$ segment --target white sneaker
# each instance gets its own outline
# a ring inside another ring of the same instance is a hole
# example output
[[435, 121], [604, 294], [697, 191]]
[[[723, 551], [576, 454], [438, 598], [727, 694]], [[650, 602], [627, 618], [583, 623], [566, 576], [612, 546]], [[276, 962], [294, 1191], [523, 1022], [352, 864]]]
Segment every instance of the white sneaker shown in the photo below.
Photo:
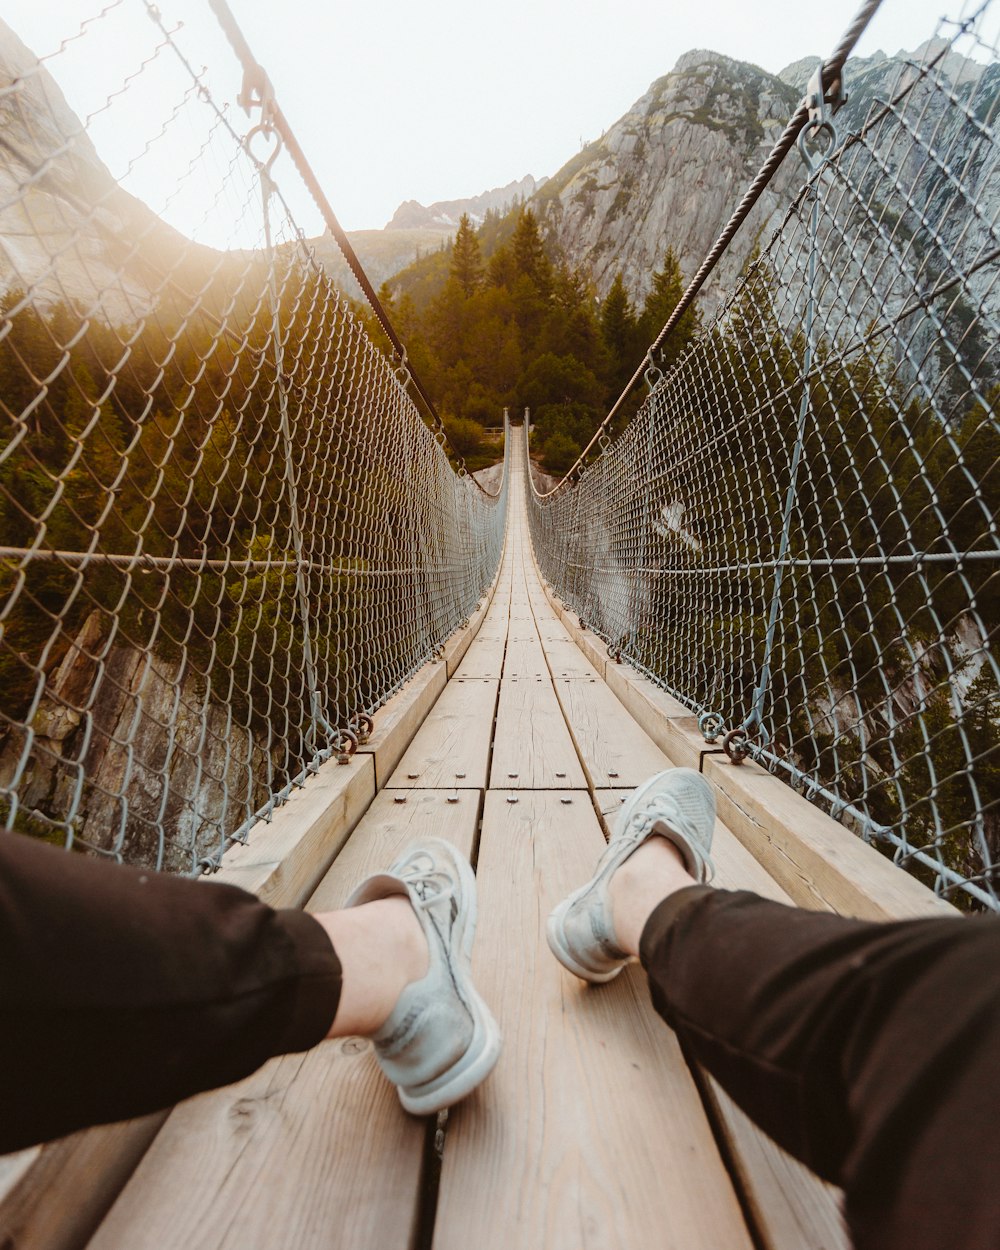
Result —
[[636, 789], [619, 814], [609, 844], [598, 863], [592, 879], [557, 906], [547, 920], [547, 940], [554, 955], [570, 971], [582, 979], [601, 984], [617, 976], [630, 957], [619, 947], [614, 932], [608, 885], [616, 869], [650, 836], [663, 836], [679, 850], [689, 873], [700, 883], [710, 881], [715, 871], [709, 855], [715, 824], [715, 800], [711, 786], [695, 769], [675, 768], [656, 775]]
[[446, 840], [429, 839], [408, 849], [386, 872], [368, 878], [352, 893], [345, 906], [357, 906], [396, 894], [408, 896], [428, 942], [430, 965], [425, 977], [405, 987], [391, 1015], [373, 1038], [377, 1060], [388, 1078], [396, 1085], [403, 1108], [417, 1116], [438, 1112], [463, 1098], [485, 1079], [500, 1057], [501, 1035], [495, 1020], [471, 980], [471, 956], [477, 916], [475, 877], [469, 864]]

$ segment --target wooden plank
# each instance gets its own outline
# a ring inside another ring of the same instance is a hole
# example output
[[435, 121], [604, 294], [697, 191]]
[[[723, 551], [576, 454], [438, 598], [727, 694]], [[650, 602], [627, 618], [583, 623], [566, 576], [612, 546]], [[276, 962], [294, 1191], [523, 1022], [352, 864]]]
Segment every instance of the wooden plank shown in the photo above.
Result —
[[517, 679], [530, 679], [543, 678], [548, 680], [549, 674], [541, 642], [534, 632], [529, 636], [508, 640], [504, 666], [504, 680]]
[[[705, 756], [704, 771], [717, 787], [718, 810], [728, 826], [784, 888], [797, 904], [871, 920], [957, 914], [954, 908], [798, 794], [781, 780], [749, 761], [735, 767], [718, 755]], [[627, 666], [608, 666], [607, 682], [646, 732], [678, 763], [695, 767], [705, 746], [692, 713]]]
[[[422, 1184], [422, 1163], [426, 1122], [403, 1113], [394, 1090], [377, 1069], [367, 1040], [351, 1039], [325, 1042], [308, 1053], [275, 1059], [245, 1081], [189, 1101], [177, 1108], [94, 1240], [89, 1250], [272, 1250], [280, 1245], [302, 1250], [353, 1250], [360, 1246], [404, 1248], [411, 1245]], [[431, 834], [453, 840], [466, 855], [471, 852], [480, 803], [478, 792], [464, 792], [451, 804], [446, 794], [412, 794], [400, 805], [384, 790], [309, 903], [313, 911], [339, 905], [361, 877], [388, 865], [410, 842]]]
[[550, 680], [544, 678], [504, 682], [501, 688], [496, 720], [490, 779], [491, 789], [539, 789], [586, 788], [586, 780]]
[[431, 789], [457, 786], [463, 788], [485, 788], [489, 755], [499, 682], [495, 680], [451, 681], [419, 730], [390, 779], [387, 786], [394, 789]]
[[654, 774], [671, 766], [671, 762], [634, 721], [602, 680], [561, 680], [553, 684], [592, 788], [613, 787], [634, 788]]
[[[704, 1074], [703, 1088], [712, 1108], [713, 1118], [723, 1134], [740, 1183], [740, 1190], [751, 1211], [763, 1246], [770, 1250], [849, 1250], [849, 1242], [841, 1216], [841, 1190], [827, 1184], [772, 1142], [736, 1105], [709, 1074]], [[712, 854], [717, 869], [714, 884], [723, 889], [748, 889], [774, 901], [791, 903], [789, 896], [721, 821], [716, 821]], [[597, 790], [598, 809], [608, 834], [621, 805], [632, 794], [632, 790]]]
[[[499, 680], [503, 670], [505, 647], [505, 637], [493, 638], [477, 638], [470, 646], [461, 664], [453, 675], [457, 680], [475, 679], [490, 679]], [[507, 629], [505, 625], [504, 636]]]
[[202, 879], [236, 885], [253, 893], [272, 906], [301, 906], [329, 866], [376, 793], [373, 756], [356, 754], [346, 766], [332, 760], [324, 763], [302, 788], [297, 790], [275, 811], [270, 823], [255, 826], [247, 843], [231, 846], [224, 855], [220, 872]]
[[443, 690], [447, 680], [446, 665], [438, 660], [426, 665], [386, 704], [374, 714], [374, 730], [368, 742], [359, 748], [359, 754], [371, 754], [374, 760], [376, 788], [382, 789], [431, 708]]
[[581, 880], [581, 861], [595, 861], [603, 842], [593, 811], [564, 806], [558, 793], [523, 794], [513, 806], [499, 793], [486, 794], [479, 864], [481, 911], [475, 965], [478, 985], [495, 1008], [505, 1033], [505, 1047], [495, 1073], [472, 1097], [449, 1113], [433, 1250], [577, 1250], [581, 1247], [669, 1247], [675, 1250], [749, 1250], [751, 1243], [695, 1088], [672, 1033], [653, 1014], [637, 968], [599, 989], [584, 986], [560, 968], [547, 949], [543, 929], [548, 910]]
[[[467, 856], [471, 857], [482, 798], [481, 790], [414, 790], [403, 796], [382, 792], [376, 799], [337, 860], [308, 901], [308, 910], [325, 911], [340, 908], [359, 880], [387, 865], [411, 843], [428, 836], [444, 838], [453, 843]], [[405, 798], [405, 802], [396, 802], [399, 797]]]
[[706, 758], [705, 773], [718, 787], [719, 809], [734, 832], [797, 901], [805, 906], [826, 907], [845, 915], [875, 920], [957, 915], [957, 910], [787, 786], [783, 781], [749, 761], [737, 767], [714, 756]]
[[543, 645], [553, 680], [566, 679], [598, 680], [601, 674], [573, 641], [546, 640]]
[[10, 1250], [78, 1250], [86, 1244], [151, 1143], [169, 1113], [163, 1111], [141, 1118], [85, 1130], [0, 1160], [0, 1246]]

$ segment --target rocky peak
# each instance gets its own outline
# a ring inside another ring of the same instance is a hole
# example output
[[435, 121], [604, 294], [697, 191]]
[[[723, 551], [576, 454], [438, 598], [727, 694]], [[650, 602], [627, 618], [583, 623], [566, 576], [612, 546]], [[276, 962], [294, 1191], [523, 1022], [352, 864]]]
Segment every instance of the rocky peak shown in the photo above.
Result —
[[546, 179], [537, 180], [529, 174], [502, 187], [486, 190], [475, 196], [457, 200], [441, 201], [425, 206], [414, 200], [408, 200], [401, 204], [386, 227], [387, 230], [427, 228], [453, 233], [462, 215], [467, 213], [474, 224], [480, 224], [488, 211], [505, 212], [517, 203], [526, 199], [545, 183]]

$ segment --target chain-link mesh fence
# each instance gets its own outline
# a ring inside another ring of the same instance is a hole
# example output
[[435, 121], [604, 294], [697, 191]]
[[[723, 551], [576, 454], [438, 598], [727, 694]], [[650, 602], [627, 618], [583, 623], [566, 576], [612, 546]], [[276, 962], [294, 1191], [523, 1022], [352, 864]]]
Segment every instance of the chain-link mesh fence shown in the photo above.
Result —
[[[0, 815], [6, 826], [142, 864], [189, 872], [210, 866], [320, 761], [351, 745], [350, 734], [424, 663], [476, 606], [499, 564], [507, 485], [493, 498], [449, 464], [440, 430], [429, 428], [406, 392], [407, 375], [375, 346], [360, 313], [332, 286], [293, 220], [271, 171], [275, 135], [237, 122], [221, 100], [234, 97], [241, 77], [225, 43], [219, 96], [201, 65], [205, 27], [185, 31], [145, 0], [116, 0], [40, 61], [0, 23], [0, 633]], [[72, 86], [72, 108], [55, 80]]]
[[957, 902], [996, 908], [1000, 901], [1000, 674], [993, 648], [1000, 628], [1000, 442], [997, 327], [1000, 312], [997, 118], [1000, 75], [987, 5], [963, 23], [946, 24], [863, 117], [806, 145], [807, 181], [782, 223], [721, 308], [666, 377], [655, 377], [638, 415], [578, 478], [529, 503], [530, 523], [542, 570], [564, 598], [619, 654], [700, 715], [708, 738], [722, 725], [731, 754], [748, 753]]

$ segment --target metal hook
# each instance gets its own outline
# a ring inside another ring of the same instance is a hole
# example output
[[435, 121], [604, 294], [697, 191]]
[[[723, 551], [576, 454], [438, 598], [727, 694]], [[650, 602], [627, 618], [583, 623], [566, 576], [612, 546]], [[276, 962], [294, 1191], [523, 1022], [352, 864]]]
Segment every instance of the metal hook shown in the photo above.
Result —
[[[248, 155], [256, 164], [261, 174], [269, 177], [273, 164], [283, 147], [283, 140], [281, 134], [275, 129], [270, 121], [262, 121], [253, 127], [245, 136], [243, 140], [243, 146]], [[265, 158], [257, 156], [253, 150], [253, 142], [258, 135], [262, 135], [273, 144], [272, 151]]]

